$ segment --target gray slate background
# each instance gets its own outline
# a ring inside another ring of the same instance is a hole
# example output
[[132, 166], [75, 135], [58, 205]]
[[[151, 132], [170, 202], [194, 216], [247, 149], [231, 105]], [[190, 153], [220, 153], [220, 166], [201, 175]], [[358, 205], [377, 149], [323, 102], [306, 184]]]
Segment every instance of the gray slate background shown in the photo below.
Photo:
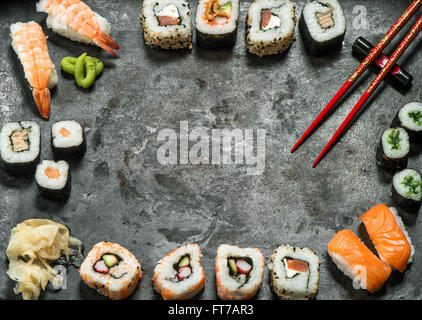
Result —
[[[132, 299], [160, 299], [151, 286], [154, 266], [163, 255], [184, 243], [199, 242], [204, 256], [202, 260], [207, 279], [206, 287], [199, 299], [215, 299], [214, 259], [217, 247], [223, 243], [259, 247], [267, 258], [280, 243], [309, 247], [318, 253], [321, 263], [319, 299], [422, 299], [422, 255], [417, 252], [413, 265], [402, 276], [396, 272], [377, 295], [354, 290], [351, 282], [340, 273], [327, 255], [326, 245], [336, 231], [347, 227], [362, 235], [359, 216], [379, 202], [390, 204], [390, 178], [379, 172], [375, 164], [375, 147], [383, 130], [388, 127], [398, 109], [407, 102], [421, 99], [420, 34], [400, 61], [415, 76], [414, 87], [404, 95], [385, 83], [381, 86], [358, 121], [316, 169], [310, 168], [313, 161], [374, 77], [368, 71], [354, 91], [306, 144], [293, 155], [288, 150], [359, 63], [351, 55], [352, 42], [361, 35], [376, 44], [411, 1], [371, 1], [343, 0], [342, 5], [347, 18], [347, 31], [343, 50], [318, 59], [307, 55], [296, 26], [297, 39], [288, 52], [276, 57], [259, 58], [246, 53], [244, 20], [250, 1], [242, 1], [236, 46], [231, 50], [201, 50], [194, 46], [193, 52], [164, 52], [145, 48], [139, 21], [141, 1], [86, 1], [92, 8], [112, 22], [112, 36], [122, 47], [116, 59], [100, 49], [73, 42], [51, 32], [45, 25], [46, 14], [35, 13], [35, 1], [2, 1], [0, 25], [0, 123], [31, 119], [39, 122], [42, 129], [42, 159], [52, 159], [49, 139], [51, 122], [64, 119], [77, 119], [87, 128], [88, 151], [82, 161], [72, 164], [72, 195], [64, 206], [39, 197], [34, 179], [14, 178], [0, 172], [0, 299], [22, 299], [11, 292], [14, 284], [6, 274], [8, 265], [5, 253], [11, 228], [21, 221], [31, 218], [48, 218], [69, 226], [73, 235], [84, 241], [86, 253], [95, 243], [103, 240], [120, 243], [134, 253], [143, 266], [144, 276]], [[266, 170], [262, 176], [246, 176], [244, 166], [188, 165], [162, 166], [157, 162], [157, 131], [164, 128], [178, 129], [181, 120], [189, 120], [190, 127], [257, 129], [266, 129]], [[59, 75], [59, 83], [52, 97], [51, 119], [47, 122], [40, 119], [19, 62], [10, 44], [9, 25], [15, 21], [39, 21], [47, 35], [50, 55], [57, 67], [64, 56], [77, 56], [83, 52], [102, 58], [107, 68], [90, 91], [78, 89], [74, 81]], [[82, 283], [75, 268], [68, 269], [68, 290], [42, 293], [40, 299], [104, 299]], [[417, 251], [422, 247], [421, 218], [401, 212]], [[353, 7], [364, 3], [368, 13], [369, 30], [353, 30]], [[269, 286], [269, 273], [267, 268], [257, 299], [276, 299]], [[410, 157], [409, 166], [421, 169], [421, 154]], [[403, 31], [388, 49], [390, 53], [407, 31]], [[301, 12], [305, 1], [297, 1], [296, 16]], [[190, 1], [194, 13], [197, 1]]]

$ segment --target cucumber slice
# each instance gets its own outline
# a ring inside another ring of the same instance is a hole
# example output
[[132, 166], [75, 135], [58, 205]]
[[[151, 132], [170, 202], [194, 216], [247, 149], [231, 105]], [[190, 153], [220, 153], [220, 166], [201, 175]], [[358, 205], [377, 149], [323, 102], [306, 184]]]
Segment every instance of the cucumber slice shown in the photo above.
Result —
[[219, 10], [228, 14], [231, 12], [232, 8], [232, 4], [233, 3], [229, 2], [225, 4], [220, 7], [219, 6]]
[[237, 268], [236, 263], [234, 259], [229, 259], [228, 262], [230, 268], [233, 273], [234, 276], [238, 275], [237, 274]]
[[118, 259], [113, 255], [103, 255], [103, 257], [102, 258], [107, 267], [110, 268], [118, 264]]
[[178, 265], [178, 267], [179, 269], [185, 267], [189, 266], [190, 262], [190, 260], [188, 256], [184, 256], [186, 257], [182, 258]]

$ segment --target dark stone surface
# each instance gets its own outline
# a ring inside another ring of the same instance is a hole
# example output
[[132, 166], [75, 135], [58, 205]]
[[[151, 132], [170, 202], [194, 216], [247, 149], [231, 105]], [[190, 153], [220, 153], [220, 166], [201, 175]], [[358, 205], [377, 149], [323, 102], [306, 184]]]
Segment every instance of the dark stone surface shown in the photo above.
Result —
[[[359, 119], [317, 168], [311, 167], [313, 161], [375, 75], [366, 72], [357, 87], [304, 146], [291, 155], [289, 149], [358, 64], [351, 54], [352, 43], [359, 35], [376, 44], [410, 1], [342, 1], [348, 24], [344, 45], [340, 51], [319, 58], [308, 56], [296, 27], [297, 39], [284, 55], [259, 59], [246, 53], [244, 37], [246, 12], [249, 1], [242, 1], [236, 46], [229, 50], [201, 50], [194, 45], [192, 52], [164, 52], [145, 48], [139, 21], [141, 1], [86, 1], [93, 9], [107, 18], [112, 24], [112, 36], [122, 47], [116, 59], [98, 48], [73, 42], [49, 31], [45, 25], [46, 14], [35, 13], [35, 1], [2, 1], [0, 27], [0, 123], [31, 119], [39, 122], [42, 130], [42, 159], [53, 158], [49, 140], [51, 123], [64, 119], [77, 119], [87, 128], [88, 151], [80, 162], [72, 164], [72, 194], [64, 205], [40, 198], [34, 179], [14, 178], [0, 172], [0, 298], [22, 299], [13, 295], [13, 283], [6, 274], [8, 263], [4, 254], [12, 226], [28, 218], [49, 218], [68, 226], [73, 234], [84, 242], [87, 251], [96, 243], [103, 240], [120, 243], [134, 253], [143, 266], [144, 276], [132, 299], [157, 299], [151, 284], [155, 263], [166, 253], [187, 242], [199, 242], [204, 256], [202, 260], [208, 282], [199, 299], [215, 299], [214, 259], [217, 247], [223, 243], [259, 247], [267, 258], [279, 243], [309, 247], [318, 253], [321, 263], [319, 299], [421, 299], [422, 256], [417, 252], [413, 263], [403, 275], [394, 272], [382, 291], [376, 294], [354, 290], [351, 281], [340, 273], [327, 255], [326, 245], [336, 231], [348, 227], [364, 238], [359, 216], [372, 206], [381, 202], [391, 205], [390, 194], [391, 178], [378, 171], [375, 162], [375, 149], [382, 131], [387, 128], [399, 108], [407, 102], [421, 99], [420, 80], [422, 70], [419, 59], [421, 40], [420, 34], [400, 61], [415, 76], [414, 85], [407, 94], [400, 93], [387, 84], [382, 84]], [[157, 160], [157, 131], [164, 128], [178, 129], [181, 120], [189, 120], [189, 127], [257, 129], [266, 129], [266, 167], [263, 176], [247, 176], [243, 165], [160, 165]], [[80, 90], [73, 81], [60, 74], [57, 88], [53, 91], [51, 118], [49, 122], [40, 120], [19, 62], [10, 44], [9, 25], [15, 21], [39, 21], [48, 36], [49, 52], [58, 70], [61, 58], [68, 55], [77, 56], [83, 52], [103, 59], [106, 68], [91, 90]], [[103, 299], [82, 283], [75, 268], [68, 269], [68, 289], [42, 293], [40, 299]], [[422, 248], [421, 217], [401, 212], [416, 249]], [[369, 30], [353, 29], [353, 7], [364, 4], [368, 14]], [[269, 286], [269, 272], [266, 268], [263, 284], [256, 299], [274, 299]], [[409, 158], [409, 167], [421, 168], [421, 154]], [[390, 54], [404, 35], [404, 30], [388, 49]], [[301, 12], [305, 1], [297, 1], [296, 16]], [[194, 12], [197, 1], [190, 1]]]

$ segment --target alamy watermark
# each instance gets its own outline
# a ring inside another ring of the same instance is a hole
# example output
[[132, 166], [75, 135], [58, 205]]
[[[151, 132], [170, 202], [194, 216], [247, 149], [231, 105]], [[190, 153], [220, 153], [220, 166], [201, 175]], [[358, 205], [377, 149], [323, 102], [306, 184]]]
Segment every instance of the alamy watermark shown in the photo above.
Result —
[[159, 163], [163, 165], [190, 164], [234, 165], [245, 165], [247, 175], [259, 175], [263, 174], [265, 167], [265, 145], [266, 129], [246, 129], [242, 130], [237, 128], [233, 129], [208, 129], [204, 127], [193, 128], [189, 133], [189, 126], [188, 121], [180, 121], [180, 127], [178, 132], [173, 129], [163, 129], [158, 132], [157, 139], [160, 142], [164, 142], [159, 148], [157, 152], [157, 158]]

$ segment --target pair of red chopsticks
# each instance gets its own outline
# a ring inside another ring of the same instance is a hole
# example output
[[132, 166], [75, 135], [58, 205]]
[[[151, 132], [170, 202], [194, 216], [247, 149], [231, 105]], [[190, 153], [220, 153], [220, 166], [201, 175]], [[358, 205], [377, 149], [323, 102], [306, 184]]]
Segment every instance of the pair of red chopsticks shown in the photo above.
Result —
[[[314, 121], [291, 150], [292, 153], [309, 137], [317, 126], [325, 117], [334, 106], [340, 99], [350, 88], [369, 66], [374, 62], [384, 49], [414, 14], [422, 4], [422, 0], [414, 0], [408, 8], [390, 29], [380, 42], [373, 48], [369, 54], [352, 75], [344, 84], [331, 100]], [[421, 16], [391, 56], [387, 63], [364, 93], [361, 98], [341, 125], [316, 160], [313, 165], [314, 168], [331, 148], [338, 138], [372, 94], [378, 86], [389, 73], [399, 59], [422, 28], [422, 16]]]

